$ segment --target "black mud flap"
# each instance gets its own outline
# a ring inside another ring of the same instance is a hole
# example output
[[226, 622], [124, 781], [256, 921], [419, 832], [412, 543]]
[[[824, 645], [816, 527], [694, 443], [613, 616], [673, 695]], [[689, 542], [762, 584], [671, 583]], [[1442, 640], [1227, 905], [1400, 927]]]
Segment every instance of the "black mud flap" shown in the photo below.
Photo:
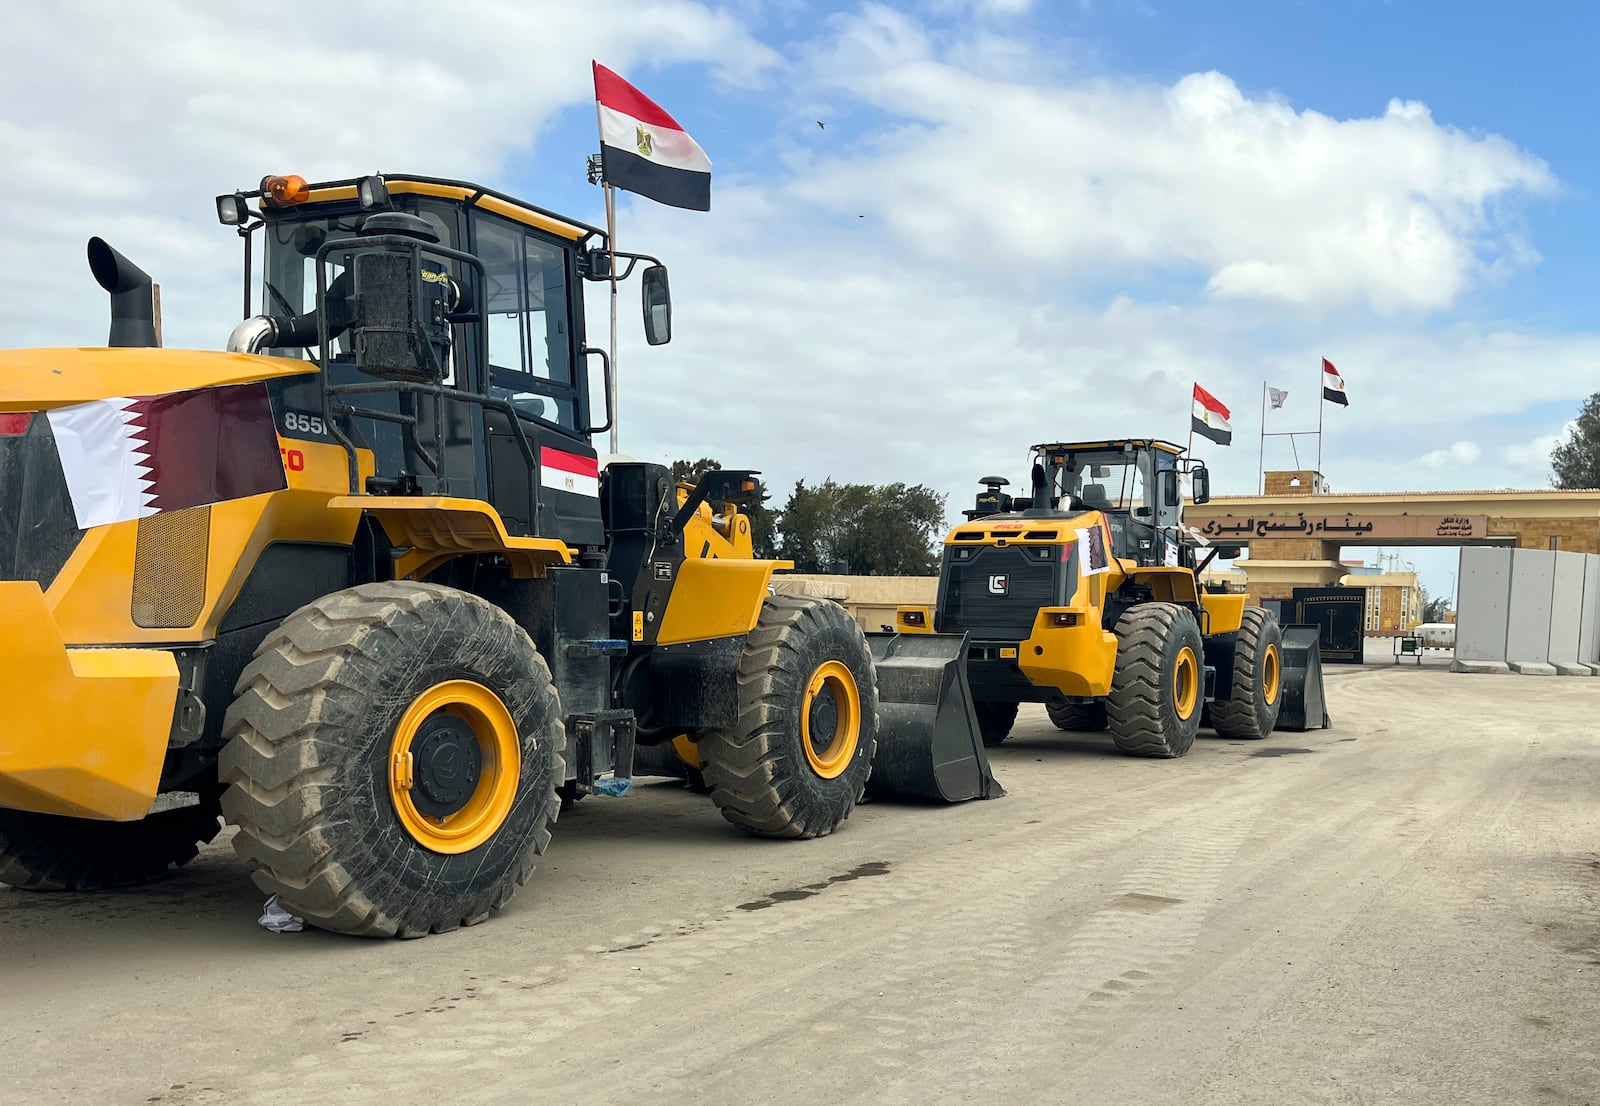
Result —
[[1321, 627], [1313, 625], [1283, 625], [1282, 630], [1281, 658], [1282, 702], [1275, 730], [1305, 731], [1309, 729], [1330, 727], [1332, 721], [1327, 713], [1319, 646]]
[[875, 799], [923, 799], [941, 803], [1003, 796], [1004, 790], [993, 778], [979, 731], [966, 671], [967, 635], [868, 633], [877, 678], [879, 698], [879, 726], [875, 758], [866, 790]]

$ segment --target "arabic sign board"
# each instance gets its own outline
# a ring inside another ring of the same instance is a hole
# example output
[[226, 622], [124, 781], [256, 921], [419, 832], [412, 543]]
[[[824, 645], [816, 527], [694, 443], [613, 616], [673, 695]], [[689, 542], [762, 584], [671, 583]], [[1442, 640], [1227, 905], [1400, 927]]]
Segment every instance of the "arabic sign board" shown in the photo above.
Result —
[[1362, 515], [1308, 515], [1302, 512], [1297, 514], [1223, 515], [1208, 519], [1198, 530], [1209, 540], [1227, 540], [1246, 541], [1252, 538], [1306, 538], [1328, 540], [1369, 540], [1441, 539], [1467, 541], [1487, 539], [1488, 516], [1436, 515], [1366, 516]]

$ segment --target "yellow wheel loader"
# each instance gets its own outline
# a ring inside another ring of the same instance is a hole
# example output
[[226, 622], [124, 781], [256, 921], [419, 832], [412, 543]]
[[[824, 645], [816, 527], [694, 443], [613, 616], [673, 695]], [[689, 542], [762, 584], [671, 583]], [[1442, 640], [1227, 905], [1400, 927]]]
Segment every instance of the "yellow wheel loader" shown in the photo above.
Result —
[[1244, 595], [1209, 594], [1199, 586], [1199, 573], [1219, 549], [1197, 564], [1197, 548], [1182, 527], [1180, 475], [1190, 475], [1197, 504], [1209, 499], [1209, 473], [1174, 444], [1153, 440], [1042, 444], [1033, 446], [1030, 495], [1012, 497], [1005, 477], [985, 476], [973, 510], [945, 539], [936, 606], [900, 608], [898, 630], [970, 634], [967, 672], [985, 744], [998, 746], [1009, 734], [1022, 702], [1043, 702], [1055, 726], [1070, 731], [1108, 731], [1118, 750], [1137, 756], [1180, 757], [1189, 751], [1204, 717], [1225, 737], [1258, 739], [1275, 729], [1288, 681], [1304, 681], [1316, 665], [1285, 668], [1283, 632], [1270, 612], [1246, 605]]
[[[609, 355], [585, 339], [583, 283], [625, 278], [642, 262], [644, 326], [652, 346], [671, 338], [668, 273], [651, 257], [613, 252], [602, 231], [477, 185], [410, 174], [316, 183], [288, 175], [217, 199], [218, 218], [245, 242], [244, 316], [221, 353], [159, 349], [149, 277], [98, 238], [90, 243], [91, 270], [112, 296], [111, 348], [0, 351], [0, 643], [7, 721], [0, 743], [0, 882], [31, 889], [93, 889], [148, 880], [186, 862], [228, 822], [256, 884], [315, 926], [350, 934], [418, 936], [484, 920], [526, 880], [566, 797], [627, 790], [635, 749], [678, 740], [695, 751], [712, 798], [728, 821], [759, 836], [816, 837], [837, 829], [862, 796], [880, 742], [906, 760], [904, 791], [934, 757], [966, 767], [955, 799], [993, 791], [975, 728], [948, 733], [973, 711], [960, 682], [940, 700], [902, 704], [943, 719], [894, 733], [879, 720], [894, 717], [895, 664], [877, 664], [862, 632], [836, 603], [769, 593], [777, 562], [753, 559], [746, 505], [760, 492], [752, 471], [716, 471], [680, 488], [660, 464], [599, 461], [592, 437], [609, 429]], [[960, 670], [962, 636], [942, 642], [945, 665]]]

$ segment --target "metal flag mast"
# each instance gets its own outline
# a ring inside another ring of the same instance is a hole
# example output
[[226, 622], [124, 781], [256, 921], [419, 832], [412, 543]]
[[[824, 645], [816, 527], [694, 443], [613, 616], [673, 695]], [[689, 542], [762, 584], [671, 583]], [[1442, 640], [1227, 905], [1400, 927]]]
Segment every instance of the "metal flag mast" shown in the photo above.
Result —
[[608, 253], [610, 328], [609, 354], [611, 364], [607, 384], [607, 399], [610, 413], [609, 452], [613, 455], [620, 453], [619, 444], [618, 329], [618, 284], [615, 243], [615, 188], [608, 182], [603, 182], [607, 223]]
[[598, 92], [596, 98], [597, 133], [601, 136], [601, 152], [589, 159], [588, 167], [590, 183], [598, 180], [603, 190], [606, 219], [609, 286], [609, 338], [608, 355], [610, 363], [607, 385], [607, 400], [610, 418], [609, 453], [616, 456], [619, 452], [618, 322], [618, 282], [616, 264], [615, 187], [604, 176], [604, 118]]
[[[1320, 482], [1322, 463], [1323, 437], [1323, 421], [1326, 403], [1322, 388], [1323, 372], [1319, 364], [1318, 384], [1314, 393], [1318, 404], [1319, 417], [1317, 435], [1318, 448], [1316, 472]], [[1314, 488], [1313, 493], [1318, 490]]]
[[1263, 399], [1261, 441], [1258, 464], [1258, 487], [1260, 494], [1265, 494], [1264, 475], [1264, 449], [1266, 437], [1286, 437], [1290, 439], [1291, 448], [1294, 452], [1296, 466], [1300, 463], [1295, 438], [1302, 436], [1315, 436], [1318, 443], [1316, 470], [1318, 481], [1314, 481], [1312, 494], [1319, 494], [1322, 458], [1323, 404], [1320, 378], [1315, 394], [1319, 408], [1319, 419], [1316, 431], [1266, 432], [1265, 427], [1265, 420], [1268, 408], [1268, 383], [1263, 380]]

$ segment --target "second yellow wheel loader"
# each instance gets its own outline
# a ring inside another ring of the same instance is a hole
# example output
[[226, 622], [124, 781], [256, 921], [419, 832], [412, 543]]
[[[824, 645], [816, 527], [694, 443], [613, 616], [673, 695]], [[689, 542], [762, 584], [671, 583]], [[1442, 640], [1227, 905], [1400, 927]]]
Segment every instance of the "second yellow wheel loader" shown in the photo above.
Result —
[[1144, 439], [1034, 445], [1030, 495], [1012, 497], [1004, 477], [985, 477], [973, 511], [945, 539], [935, 608], [903, 607], [897, 614], [898, 630], [970, 634], [967, 671], [985, 743], [996, 746], [1008, 736], [1022, 702], [1043, 702], [1054, 725], [1066, 731], [1108, 731], [1118, 750], [1135, 756], [1180, 757], [1189, 751], [1205, 717], [1224, 737], [1265, 738], [1276, 726], [1287, 688], [1298, 698], [1308, 677], [1321, 681], [1316, 664], [1285, 666], [1283, 633], [1272, 613], [1246, 604], [1244, 595], [1210, 594], [1200, 587], [1195, 543], [1182, 531], [1180, 474], [1191, 475], [1196, 503], [1209, 499], [1209, 473], [1170, 442]]
[[[649, 257], [611, 253], [602, 231], [471, 183], [400, 174], [321, 183], [280, 176], [217, 199], [219, 219], [260, 252], [261, 314], [250, 308], [222, 353], [159, 349], [148, 277], [101, 240], [90, 242], [91, 269], [113, 296], [112, 348], [0, 351], [0, 677], [8, 719], [0, 747], [0, 882], [31, 889], [92, 889], [148, 880], [192, 858], [226, 818], [257, 884], [315, 926], [350, 934], [418, 936], [480, 921], [514, 894], [547, 844], [563, 797], [626, 789], [636, 747], [680, 739], [695, 744], [713, 800], [730, 822], [757, 835], [813, 838], [837, 829], [861, 798], [879, 748], [899, 745], [884, 782], [916, 793], [921, 762], [959, 765], [956, 781], [933, 797], [970, 798], [993, 791], [975, 734], [960, 684], [938, 701], [899, 705], [932, 712], [925, 725], [894, 730], [895, 662], [876, 662], [856, 623], [835, 603], [769, 593], [777, 562], [753, 559], [745, 505], [758, 490], [753, 472], [713, 472], [680, 489], [661, 465], [620, 461], [601, 469], [591, 438], [609, 428], [610, 412], [591, 401], [590, 366], [609, 377], [609, 355], [586, 342], [583, 282], [626, 277], [640, 261], [648, 342], [671, 337], [667, 271]], [[963, 637], [942, 639], [943, 665], [959, 669]]]

